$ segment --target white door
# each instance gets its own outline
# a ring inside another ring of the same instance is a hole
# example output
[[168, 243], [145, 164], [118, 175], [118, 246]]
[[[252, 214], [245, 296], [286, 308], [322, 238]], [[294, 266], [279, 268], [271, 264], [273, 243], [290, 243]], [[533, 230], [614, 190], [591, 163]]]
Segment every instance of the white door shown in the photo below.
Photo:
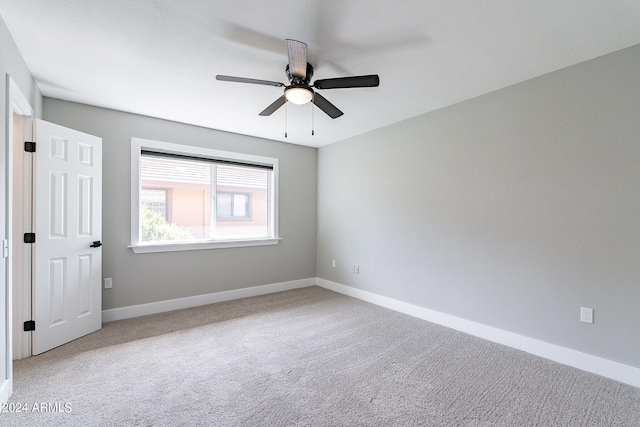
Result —
[[32, 354], [36, 355], [92, 332], [101, 328], [101, 236], [102, 142], [100, 138], [40, 120], [35, 120], [36, 157], [34, 198], [35, 240], [33, 255], [32, 308], [35, 330], [32, 334]]

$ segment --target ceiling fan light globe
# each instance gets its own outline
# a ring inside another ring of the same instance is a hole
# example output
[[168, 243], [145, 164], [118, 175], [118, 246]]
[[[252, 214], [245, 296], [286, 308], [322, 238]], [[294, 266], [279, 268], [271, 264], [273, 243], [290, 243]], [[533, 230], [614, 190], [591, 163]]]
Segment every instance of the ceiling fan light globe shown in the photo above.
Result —
[[285, 90], [285, 96], [287, 101], [300, 105], [305, 104], [311, 101], [313, 96], [312, 91], [306, 88], [300, 87], [295, 87]]

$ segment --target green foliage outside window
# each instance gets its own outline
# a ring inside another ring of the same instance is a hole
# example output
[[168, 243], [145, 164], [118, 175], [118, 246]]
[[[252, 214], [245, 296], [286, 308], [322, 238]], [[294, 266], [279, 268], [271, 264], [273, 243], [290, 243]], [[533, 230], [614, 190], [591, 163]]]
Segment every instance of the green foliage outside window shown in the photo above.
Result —
[[141, 227], [142, 231], [142, 241], [177, 241], [194, 240], [194, 238], [189, 231], [173, 223], [167, 222], [161, 214], [148, 208], [146, 204], [142, 203], [142, 213], [141, 217], [142, 221]]

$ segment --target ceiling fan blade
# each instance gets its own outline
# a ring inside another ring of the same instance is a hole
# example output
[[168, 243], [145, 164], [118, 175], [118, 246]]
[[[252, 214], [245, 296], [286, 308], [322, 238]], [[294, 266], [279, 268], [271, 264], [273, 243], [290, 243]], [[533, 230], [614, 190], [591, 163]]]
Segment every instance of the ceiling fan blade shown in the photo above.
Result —
[[275, 101], [259, 114], [261, 116], [269, 116], [272, 114], [283, 105], [287, 102], [287, 100], [284, 95], [283, 95]]
[[365, 75], [363, 76], [346, 77], [315, 80], [313, 87], [320, 89], [352, 88], [361, 87], [375, 87], [379, 86], [379, 75]]
[[341, 111], [331, 103], [318, 93], [314, 93], [313, 99], [313, 103], [333, 119], [335, 119], [343, 115], [343, 112]]
[[254, 79], [239, 77], [230, 76], [222, 75], [217, 75], [215, 80], [224, 81], [242, 83], [258, 84], [271, 86], [282, 87], [285, 85], [279, 82]]
[[286, 43], [288, 55], [289, 67], [289, 73], [294, 77], [305, 79], [307, 70], [307, 45], [302, 42], [290, 39], [286, 39]]

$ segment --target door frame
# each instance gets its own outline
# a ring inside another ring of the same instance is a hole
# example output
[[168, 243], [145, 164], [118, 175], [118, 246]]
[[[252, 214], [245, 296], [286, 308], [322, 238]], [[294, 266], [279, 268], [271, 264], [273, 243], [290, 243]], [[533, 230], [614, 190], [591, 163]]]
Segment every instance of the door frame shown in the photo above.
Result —
[[[7, 209], [8, 225], [7, 235], [10, 239], [9, 251], [8, 288], [11, 293], [11, 298], [7, 300], [10, 310], [11, 325], [9, 338], [10, 344], [9, 348], [10, 360], [23, 358], [31, 355], [31, 344], [30, 333], [24, 333], [21, 327], [24, 321], [29, 320], [31, 315], [31, 274], [30, 257], [31, 245], [26, 245], [12, 234], [15, 225], [22, 229], [25, 223], [32, 219], [24, 211], [23, 204], [18, 202], [26, 198], [29, 204], [32, 197], [30, 187], [30, 164], [27, 173], [29, 182], [25, 182], [24, 156], [23, 141], [14, 140], [16, 132], [13, 127], [14, 115], [23, 117], [21, 133], [24, 140], [30, 140], [32, 136], [32, 122], [35, 115], [33, 109], [10, 75], [7, 75], [7, 143], [8, 149], [7, 164], [8, 189], [7, 193], [8, 205]], [[24, 197], [16, 199], [14, 189], [18, 186], [28, 188], [29, 194], [23, 193]], [[26, 231], [23, 229], [16, 232], [18, 236]]]
[[0, 402], [6, 402], [12, 393], [13, 383], [13, 322], [12, 318], [13, 310], [13, 271], [12, 267], [13, 259], [12, 241], [13, 217], [13, 185], [14, 131], [13, 126], [14, 114], [30, 118], [34, 118], [34, 110], [10, 75], [6, 73], [6, 106], [5, 127], [6, 131], [5, 148], [6, 155], [5, 164], [1, 166], [5, 175], [5, 237], [9, 242], [8, 257], [2, 259], [5, 264], [5, 275], [2, 279], [4, 287], [0, 287], [0, 291], [5, 293], [5, 304], [2, 308], [5, 319], [5, 329], [4, 333], [5, 339], [4, 348], [6, 364], [3, 369], [4, 373], [0, 379]]

